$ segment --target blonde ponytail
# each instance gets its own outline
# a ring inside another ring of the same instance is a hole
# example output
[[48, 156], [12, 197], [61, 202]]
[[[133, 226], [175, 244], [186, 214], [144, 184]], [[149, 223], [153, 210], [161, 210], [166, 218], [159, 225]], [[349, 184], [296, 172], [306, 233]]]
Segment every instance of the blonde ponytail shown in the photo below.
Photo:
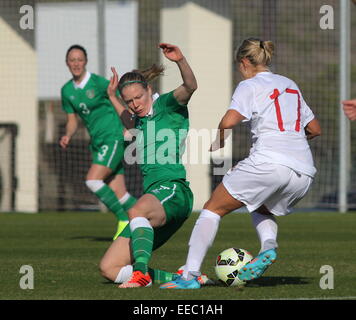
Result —
[[247, 58], [251, 63], [251, 64], [255, 66], [259, 65], [268, 66], [271, 64], [272, 58], [274, 51], [274, 45], [272, 41], [263, 41], [259, 39], [255, 38], [250, 38], [243, 41], [239, 48], [235, 52], [235, 60], [240, 63], [243, 58]]

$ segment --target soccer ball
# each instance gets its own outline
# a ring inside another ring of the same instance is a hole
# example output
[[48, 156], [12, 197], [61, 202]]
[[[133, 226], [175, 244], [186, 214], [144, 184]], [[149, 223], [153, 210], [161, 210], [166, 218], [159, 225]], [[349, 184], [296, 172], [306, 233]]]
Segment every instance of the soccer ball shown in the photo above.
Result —
[[238, 273], [243, 266], [252, 260], [253, 256], [247, 251], [243, 249], [230, 248], [221, 252], [218, 256], [216, 260], [215, 268], [215, 272], [219, 280], [228, 286], [235, 286], [242, 287], [245, 285], [245, 281], [240, 280], [238, 277]]

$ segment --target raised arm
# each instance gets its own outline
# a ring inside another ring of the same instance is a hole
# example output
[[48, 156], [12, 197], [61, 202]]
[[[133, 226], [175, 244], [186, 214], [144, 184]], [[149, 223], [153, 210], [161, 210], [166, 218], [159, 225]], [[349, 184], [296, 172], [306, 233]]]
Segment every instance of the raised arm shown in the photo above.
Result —
[[223, 117], [219, 123], [217, 135], [215, 140], [212, 144], [209, 150], [210, 151], [215, 151], [219, 149], [224, 147], [225, 143], [225, 141], [229, 135], [230, 131], [226, 132], [227, 129], [231, 129], [237, 124], [246, 118], [237, 111], [235, 110], [228, 110]]
[[77, 131], [78, 125], [78, 121], [77, 117], [75, 113], [68, 113], [67, 115], [66, 132], [64, 136], [62, 136], [59, 142], [60, 146], [64, 149], [68, 146], [70, 142], [72, 137], [75, 133]]
[[159, 46], [162, 50], [163, 53], [167, 59], [176, 63], [180, 71], [183, 80], [183, 84], [174, 90], [174, 95], [178, 102], [183, 105], [186, 105], [189, 101], [192, 95], [197, 88], [197, 82], [193, 72], [184, 56], [181, 51], [177, 46], [165, 43], [160, 43]]
[[110, 82], [107, 89], [107, 93], [110, 100], [116, 111], [120, 117], [123, 124], [127, 129], [131, 129], [135, 126], [135, 121], [133, 119], [132, 114], [128, 111], [120, 100], [117, 95], [118, 83], [119, 81], [117, 72], [115, 68], [111, 66], [111, 68], [113, 75], [110, 80]]

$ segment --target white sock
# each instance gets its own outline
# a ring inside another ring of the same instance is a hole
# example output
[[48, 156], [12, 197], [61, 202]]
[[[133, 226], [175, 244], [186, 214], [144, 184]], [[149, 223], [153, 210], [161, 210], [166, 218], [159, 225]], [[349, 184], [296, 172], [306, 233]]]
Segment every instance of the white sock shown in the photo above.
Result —
[[94, 193], [101, 189], [105, 184], [103, 181], [104, 180], [86, 180], [86, 182], [85, 182], [88, 188]]
[[124, 196], [119, 199], [120, 204], [124, 204], [130, 197], [130, 193], [126, 192]]
[[209, 248], [212, 244], [215, 238], [219, 225], [221, 217], [217, 214], [209, 210], [203, 209], [199, 217], [196, 222], [191, 235], [189, 243], [189, 250], [186, 263], [184, 269], [183, 278], [190, 280], [194, 275], [200, 274], [201, 265], [207, 252]]
[[127, 265], [123, 267], [122, 267], [119, 272], [116, 279], [115, 279], [114, 283], [123, 283], [127, 281], [130, 278], [133, 271], [133, 266], [131, 265]]
[[251, 215], [253, 224], [255, 227], [261, 244], [261, 248], [260, 253], [270, 249], [274, 249], [278, 247], [277, 240], [278, 225], [277, 224], [274, 216], [272, 215], [261, 214], [257, 212], [253, 212]]
[[145, 227], [143, 228], [148, 228], [152, 229], [152, 226], [150, 224], [148, 219], [144, 217], [134, 217], [130, 222], [130, 229], [132, 233], [136, 228], [140, 228]]

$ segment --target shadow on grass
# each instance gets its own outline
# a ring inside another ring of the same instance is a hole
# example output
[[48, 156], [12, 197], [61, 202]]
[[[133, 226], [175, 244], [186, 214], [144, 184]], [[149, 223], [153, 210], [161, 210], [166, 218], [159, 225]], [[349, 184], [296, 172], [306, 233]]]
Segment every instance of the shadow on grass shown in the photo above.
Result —
[[[305, 285], [310, 283], [311, 279], [309, 278], [297, 277], [264, 277], [257, 279], [250, 282], [245, 286], [249, 288], [266, 287], [272, 287], [284, 285]], [[216, 283], [209, 285], [205, 286], [206, 288], [217, 287], [227, 287], [226, 285], [216, 279], [212, 280]], [[116, 285], [111, 281], [106, 280], [108, 281], [103, 280], [102, 284], [107, 285]]]
[[[247, 287], [251, 288], [256, 287], [273, 287], [285, 285], [306, 285], [310, 283], [311, 283], [312, 279], [311, 278], [299, 277], [261, 277], [261, 278], [253, 280], [253, 281], [247, 283], [246, 286]], [[219, 286], [224, 287], [226, 286], [222, 283], [221, 283], [217, 281], [216, 282], [215, 286]]]
[[248, 287], [272, 287], [284, 285], [304, 285], [309, 284], [312, 280], [311, 278], [299, 277], [262, 277], [258, 279], [256, 279], [247, 284]]
[[112, 238], [104, 237], [87, 236], [80, 236], [78, 237], [72, 237], [68, 239], [73, 240], [81, 240], [85, 239], [93, 241], [104, 242], [112, 242], [113, 240]]

